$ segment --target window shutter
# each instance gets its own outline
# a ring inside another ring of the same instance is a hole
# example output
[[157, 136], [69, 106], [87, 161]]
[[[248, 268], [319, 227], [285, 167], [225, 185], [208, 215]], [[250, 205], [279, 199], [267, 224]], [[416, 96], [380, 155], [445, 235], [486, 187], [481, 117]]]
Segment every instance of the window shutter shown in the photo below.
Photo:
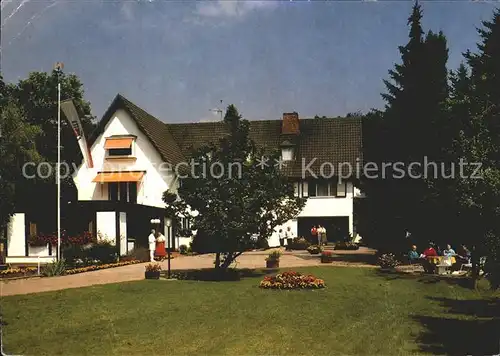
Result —
[[303, 181], [305, 182], [302, 182], [302, 196], [304, 197], [308, 197], [309, 190], [308, 186], [308, 182], [307, 181]]

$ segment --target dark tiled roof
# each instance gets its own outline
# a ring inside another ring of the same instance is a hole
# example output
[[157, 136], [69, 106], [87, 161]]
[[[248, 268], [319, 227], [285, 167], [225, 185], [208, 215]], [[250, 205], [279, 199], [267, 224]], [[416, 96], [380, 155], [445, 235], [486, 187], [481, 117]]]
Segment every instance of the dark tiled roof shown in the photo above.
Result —
[[[349, 163], [354, 170], [358, 159], [362, 165], [362, 123], [361, 118], [315, 118], [313, 119], [300, 119], [300, 135], [296, 137], [289, 137], [281, 134], [282, 120], [268, 120], [250, 121], [250, 136], [256, 144], [269, 152], [279, 149], [281, 143], [288, 140], [296, 143], [296, 160], [288, 163], [285, 169], [286, 174], [292, 177], [302, 177], [302, 165], [307, 166], [310, 161], [315, 161], [310, 167], [314, 174], [319, 175], [321, 165], [326, 162], [331, 163], [336, 171], [340, 163]], [[167, 124], [157, 119], [122, 96], [117, 96], [103, 117], [90, 141], [93, 143], [117, 109], [124, 109], [130, 114], [141, 130], [147, 136], [166, 162], [174, 164], [184, 161], [191, 155], [192, 150], [210, 142], [215, 143], [227, 133], [225, 126], [222, 122], [189, 123], [181, 124]], [[331, 170], [329, 166], [324, 169], [324, 174], [330, 174]]]
[[[349, 163], [354, 170], [358, 159], [362, 165], [362, 131], [360, 118], [319, 118], [317, 119], [300, 119], [300, 134], [296, 141], [296, 160], [288, 163], [285, 169], [286, 173], [292, 177], [302, 177], [302, 167], [314, 161], [310, 168], [316, 175], [320, 175], [320, 166], [327, 161], [323, 173], [329, 175], [331, 171], [330, 162], [336, 171], [341, 163]], [[222, 122], [210, 122], [208, 123], [169, 124], [169, 128], [182, 151], [185, 156], [189, 156], [191, 150], [210, 142], [215, 142], [227, 133]], [[268, 151], [279, 149], [281, 143], [288, 138], [281, 135], [281, 120], [265, 120], [261, 121], [250, 121], [250, 137], [260, 146]], [[306, 177], [311, 174], [306, 170]]]

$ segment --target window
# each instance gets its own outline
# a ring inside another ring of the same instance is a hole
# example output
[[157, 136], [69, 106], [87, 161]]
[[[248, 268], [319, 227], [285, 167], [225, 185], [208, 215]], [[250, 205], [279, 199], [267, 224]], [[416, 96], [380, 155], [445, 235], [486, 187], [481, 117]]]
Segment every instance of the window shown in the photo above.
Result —
[[286, 147], [288, 148], [282, 148], [282, 157], [281, 157], [283, 161], [289, 161], [293, 160], [293, 148], [289, 147], [290, 148]]
[[32, 222], [30, 222], [29, 225], [29, 235], [32, 236], [36, 236], [37, 234], [37, 224]]
[[128, 156], [132, 155], [132, 149], [131, 147], [129, 148], [110, 149], [108, 151], [108, 155], [111, 156]]
[[108, 184], [108, 199], [111, 201], [118, 201], [118, 183], [113, 182]]
[[122, 182], [118, 183], [114, 182], [110, 182], [108, 185], [108, 199], [111, 201], [119, 201], [124, 202], [137, 203], [137, 182]]
[[128, 191], [127, 187], [128, 183], [126, 182], [120, 182], [119, 185], [119, 194], [120, 198], [119, 200], [123, 202], [126, 202], [127, 200]]
[[316, 187], [317, 187], [316, 192], [316, 196], [329, 196], [329, 184], [326, 182], [321, 182], [319, 183], [318, 183]]
[[107, 157], [116, 157], [133, 156], [133, 143], [136, 137], [118, 136], [111, 136], [106, 139], [104, 147], [105, 148]]
[[128, 185], [129, 193], [129, 197], [128, 201], [131, 203], [137, 203], [137, 183], [135, 182], [129, 182]]
[[299, 197], [300, 192], [299, 191], [299, 187], [300, 183], [296, 182], [294, 184], [294, 195], [295, 197]]
[[186, 230], [191, 228], [191, 225], [190, 218], [182, 218], [181, 221], [181, 225], [182, 229]]
[[346, 183], [341, 183], [337, 185], [337, 189], [336, 196], [339, 197], [346, 197], [347, 189]]
[[[347, 185], [346, 183], [337, 184], [337, 182], [318, 181], [320, 182], [309, 182], [307, 190], [310, 197], [328, 197], [326, 196], [333, 197], [346, 197]], [[303, 196], [307, 196], [305, 192], [303, 190]]]

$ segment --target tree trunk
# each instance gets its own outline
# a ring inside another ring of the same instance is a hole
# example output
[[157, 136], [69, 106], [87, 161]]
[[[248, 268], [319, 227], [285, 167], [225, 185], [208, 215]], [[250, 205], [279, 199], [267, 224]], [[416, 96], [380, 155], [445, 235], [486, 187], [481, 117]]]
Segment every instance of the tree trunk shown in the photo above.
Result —
[[220, 264], [220, 252], [218, 252], [216, 253], [215, 264], [215, 268], [217, 269], [221, 267]]

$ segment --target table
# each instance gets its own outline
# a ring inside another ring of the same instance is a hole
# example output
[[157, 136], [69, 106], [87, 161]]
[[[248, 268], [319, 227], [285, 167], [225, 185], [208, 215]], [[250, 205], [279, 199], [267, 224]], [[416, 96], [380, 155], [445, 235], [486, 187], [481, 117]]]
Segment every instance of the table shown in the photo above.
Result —
[[[428, 255], [427, 260], [430, 264], [432, 264], [436, 265], [438, 274], [445, 274], [447, 269], [456, 263], [456, 258], [453, 256], [450, 257], [446, 256], [429, 256]], [[451, 261], [451, 265], [445, 264], [443, 264], [444, 261], [449, 259]]]

